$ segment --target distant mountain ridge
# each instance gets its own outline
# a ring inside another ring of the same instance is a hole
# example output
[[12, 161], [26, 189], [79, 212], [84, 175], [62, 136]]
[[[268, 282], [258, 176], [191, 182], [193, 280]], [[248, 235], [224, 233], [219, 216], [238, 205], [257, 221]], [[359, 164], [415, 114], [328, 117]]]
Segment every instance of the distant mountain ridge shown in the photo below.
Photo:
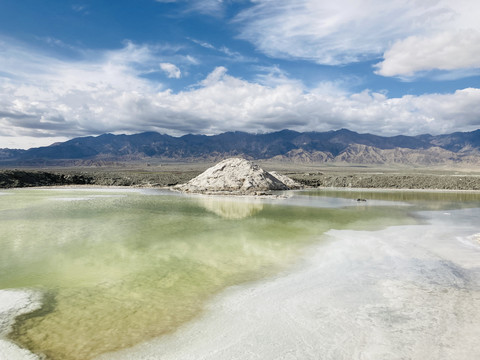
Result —
[[27, 164], [51, 164], [68, 161], [131, 161], [155, 158], [169, 160], [189, 161], [197, 159], [216, 160], [233, 156], [243, 156], [249, 159], [274, 159], [280, 161], [321, 162], [332, 162], [366, 164], [423, 164], [427, 165], [463, 163], [480, 164], [480, 129], [470, 132], [458, 132], [450, 134], [434, 136], [430, 135], [385, 137], [371, 134], [361, 134], [345, 129], [325, 132], [299, 132], [287, 130], [263, 134], [253, 134], [242, 132], [228, 132], [211, 136], [190, 134], [179, 137], [175, 137], [155, 132], [147, 132], [131, 135], [119, 135], [107, 134], [77, 138], [64, 142], [27, 150], [0, 149], [0, 163], [4, 165]]

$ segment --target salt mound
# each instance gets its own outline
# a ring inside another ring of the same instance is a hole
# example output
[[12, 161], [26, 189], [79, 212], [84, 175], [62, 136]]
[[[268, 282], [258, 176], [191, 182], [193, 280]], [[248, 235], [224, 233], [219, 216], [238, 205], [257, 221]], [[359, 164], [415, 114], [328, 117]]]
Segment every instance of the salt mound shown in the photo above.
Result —
[[297, 182], [289, 177], [285, 175], [279, 174], [279, 173], [275, 171], [272, 171], [269, 173], [279, 180], [289, 187], [291, 189], [299, 189], [303, 188], [303, 185]]
[[289, 190], [290, 188], [281, 181], [252, 162], [239, 158], [231, 158], [222, 161], [191, 180], [188, 183], [174, 187], [174, 189], [186, 192], [194, 193], [235, 194], [256, 194], [274, 190]]

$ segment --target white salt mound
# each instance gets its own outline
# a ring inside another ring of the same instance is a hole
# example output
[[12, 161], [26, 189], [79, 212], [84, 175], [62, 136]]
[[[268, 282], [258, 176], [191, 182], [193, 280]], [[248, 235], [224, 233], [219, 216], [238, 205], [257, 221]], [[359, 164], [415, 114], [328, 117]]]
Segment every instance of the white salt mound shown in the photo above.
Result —
[[276, 190], [288, 190], [291, 188], [276, 177], [265, 171], [255, 164], [244, 159], [238, 158], [231, 158], [222, 161], [188, 182], [188, 183], [174, 187], [174, 189], [189, 193], [220, 194], [256, 194]]
[[279, 174], [278, 172], [274, 171], [270, 171], [269, 173], [282, 182], [286, 185], [291, 189], [299, 189], [303, 188], [303, 185], [297, 182], [285, 175]]

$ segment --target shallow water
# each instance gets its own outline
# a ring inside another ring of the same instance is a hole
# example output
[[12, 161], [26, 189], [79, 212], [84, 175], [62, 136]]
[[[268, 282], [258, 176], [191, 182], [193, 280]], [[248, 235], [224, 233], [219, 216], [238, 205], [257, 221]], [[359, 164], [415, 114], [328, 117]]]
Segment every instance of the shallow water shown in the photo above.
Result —
[[91, 189], [23, 189], [2, 192], [0, 199], [0, 289], [21, 288], [40, 290], [44, 295], [41, 310], [18, 318], [10, 339], [36, 353], [46, 355], [48, 359], [89, 359], [106, 352], [122, 349], [176, 330], [182, 324], [201, 314], [208, 300], [229, 286], [269, 277], [295, 263], [310, 246], [327, 240], [321, 236], [332, 229], [378, 230], [391, 225], [419, 224], [426, 221], [412, 212], [417, 208], [449, 209], [479, 205], [477, 195], [467, 198], [430, 199], [422, 194], [419, 202], [403, 198], [373, 198], [365, 203], [358, 203], [347, 197], [334, 194], [300, 194], [284, 200], [235, 199], [177, 195], [162, 191]]
[[317, 189], [298, 192], [298, 196], [346, 199], [364, 199], [370, 202], [375, 201], [402, 202], [415, 206], [415, 210], [432, 210], [453, 209], [478, 207], [480, 203], [480, 192], [476, 191], [445, 191], [401, 190], [365, 189], [344, 189], [327, 188], [323, 189]]
[[474, 220], [480, 218], [480, 208], [421, 214], [426, 221], [423, 225], [392, 226], [379, 231], [330, 230], [325, 234], [324, 241], [312, 245], [301, 264], [279, 276], [255, 283], [230, 288], [210, 303], [205, 314], [171, 334], [123, 351], [102, 356], [97, 360], [130, 360], [134, 359], [191, 360], [205, 359], [214, 360], [232, 359], [239, 360], [267, 359], [338, 360], [369, 359], [402, 360], [468, 360], [480, 358], [478, 339], [480, 334], [480, 245], [478, 238], [480, 227]]

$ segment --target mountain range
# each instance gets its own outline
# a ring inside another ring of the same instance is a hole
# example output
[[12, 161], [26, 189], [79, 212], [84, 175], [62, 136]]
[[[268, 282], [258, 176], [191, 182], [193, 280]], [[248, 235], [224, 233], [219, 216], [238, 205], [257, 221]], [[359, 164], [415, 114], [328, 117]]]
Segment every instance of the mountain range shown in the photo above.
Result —
[[465, 164], [480, 165], [480, 129], [470, 132], [459, 132], [443, 135], [396, 136], [386, 137], [370, 134], [361, 134], [345, 129], [335, 131], [321, 132], [299, 132], [287, 130], [263, 134], [253, 134], [242, 132], [228, 132], [217, 135], [187, 135], [175, 137], [155, 132], [147, 132], [130, 135], [121, 135], [105, 134], [98, 136], [81, 137], [48, 146], [25, 150], [9, 149], [0, 149], [0, 164], [5, 166], [16, 165], [57, 165], [62, 163], [91, 164], [98, 162], [119, 161], [123, 162], [154, 159], [165, 161], [170, 160], [180, 161], [215, 160], [233, 156], [241, 156], [251, 159], [271, 159], [279, 161], [348, 163], [355, 164], [395, 164], [418, 165]]

